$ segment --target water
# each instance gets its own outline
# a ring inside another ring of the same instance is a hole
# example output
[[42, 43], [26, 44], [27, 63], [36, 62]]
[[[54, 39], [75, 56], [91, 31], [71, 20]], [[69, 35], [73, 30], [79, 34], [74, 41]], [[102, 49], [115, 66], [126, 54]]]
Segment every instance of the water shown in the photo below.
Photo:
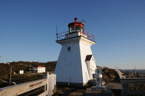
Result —
[[[145, 69], [137, 69], [136, 72], [138, 72], [140, 74], [145, 74]], [[128, 71], [129, 72], [133, 72], [133, 74], [135, 69], [122, 69], [121, 71], [123, 72]]]

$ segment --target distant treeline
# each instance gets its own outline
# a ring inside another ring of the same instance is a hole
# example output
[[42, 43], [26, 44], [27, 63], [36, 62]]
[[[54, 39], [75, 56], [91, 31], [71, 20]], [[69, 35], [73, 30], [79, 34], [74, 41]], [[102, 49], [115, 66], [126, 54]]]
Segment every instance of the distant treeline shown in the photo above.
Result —
[[[138, 74], [145, 74], [145, 69], [136, 69], [136, 72], [138, 72]], [[120, 71], [125, 72], [126, 72], [126, 71], [130, 73], [134, 73], [135, 71], [135, 69], [127, 69], [129, 70], [125, 69]]]

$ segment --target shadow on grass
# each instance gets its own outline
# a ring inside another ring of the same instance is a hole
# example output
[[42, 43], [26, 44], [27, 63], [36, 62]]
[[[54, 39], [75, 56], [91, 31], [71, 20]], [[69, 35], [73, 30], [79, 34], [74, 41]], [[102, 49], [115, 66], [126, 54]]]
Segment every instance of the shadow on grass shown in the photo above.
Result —
[[85, 92], [87, 89], [88, 88], [92, 87], [92, 84], [89, 83], [87, 84], [83, 87], [69, 86], [57, 86], [57, 90], [56, 93], [53, 94], [53, 96], [68, 96], [73, 95], [84, 96]]

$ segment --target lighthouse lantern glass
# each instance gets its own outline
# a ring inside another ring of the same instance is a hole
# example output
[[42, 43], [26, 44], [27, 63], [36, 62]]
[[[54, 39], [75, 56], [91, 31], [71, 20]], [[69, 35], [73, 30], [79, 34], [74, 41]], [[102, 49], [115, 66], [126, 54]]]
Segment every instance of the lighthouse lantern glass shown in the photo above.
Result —
[[70, 34], [72, 32], [83, 32], [84, 28], [80, 26], [70, 26], [69, 29]]
[[80, 26], [75, 26], [75, 31], [80, 31]]
[[79, 32], [84, 32], [84, 27], [81, 27], [81, 31]]
[[70, 26], [70, 32], [74, 32], [74, 26]]

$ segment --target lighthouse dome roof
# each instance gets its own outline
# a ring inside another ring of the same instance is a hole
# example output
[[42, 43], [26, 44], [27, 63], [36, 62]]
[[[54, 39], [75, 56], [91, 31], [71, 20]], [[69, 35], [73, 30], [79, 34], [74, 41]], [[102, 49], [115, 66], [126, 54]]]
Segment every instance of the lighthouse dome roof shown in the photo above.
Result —
[[77, 22], [77, 18], [74, 18], [75, 22], [70, 23], [69, 22], [68, 27], [73, 26], [80, 26], [84, 27], [84, 22]]

